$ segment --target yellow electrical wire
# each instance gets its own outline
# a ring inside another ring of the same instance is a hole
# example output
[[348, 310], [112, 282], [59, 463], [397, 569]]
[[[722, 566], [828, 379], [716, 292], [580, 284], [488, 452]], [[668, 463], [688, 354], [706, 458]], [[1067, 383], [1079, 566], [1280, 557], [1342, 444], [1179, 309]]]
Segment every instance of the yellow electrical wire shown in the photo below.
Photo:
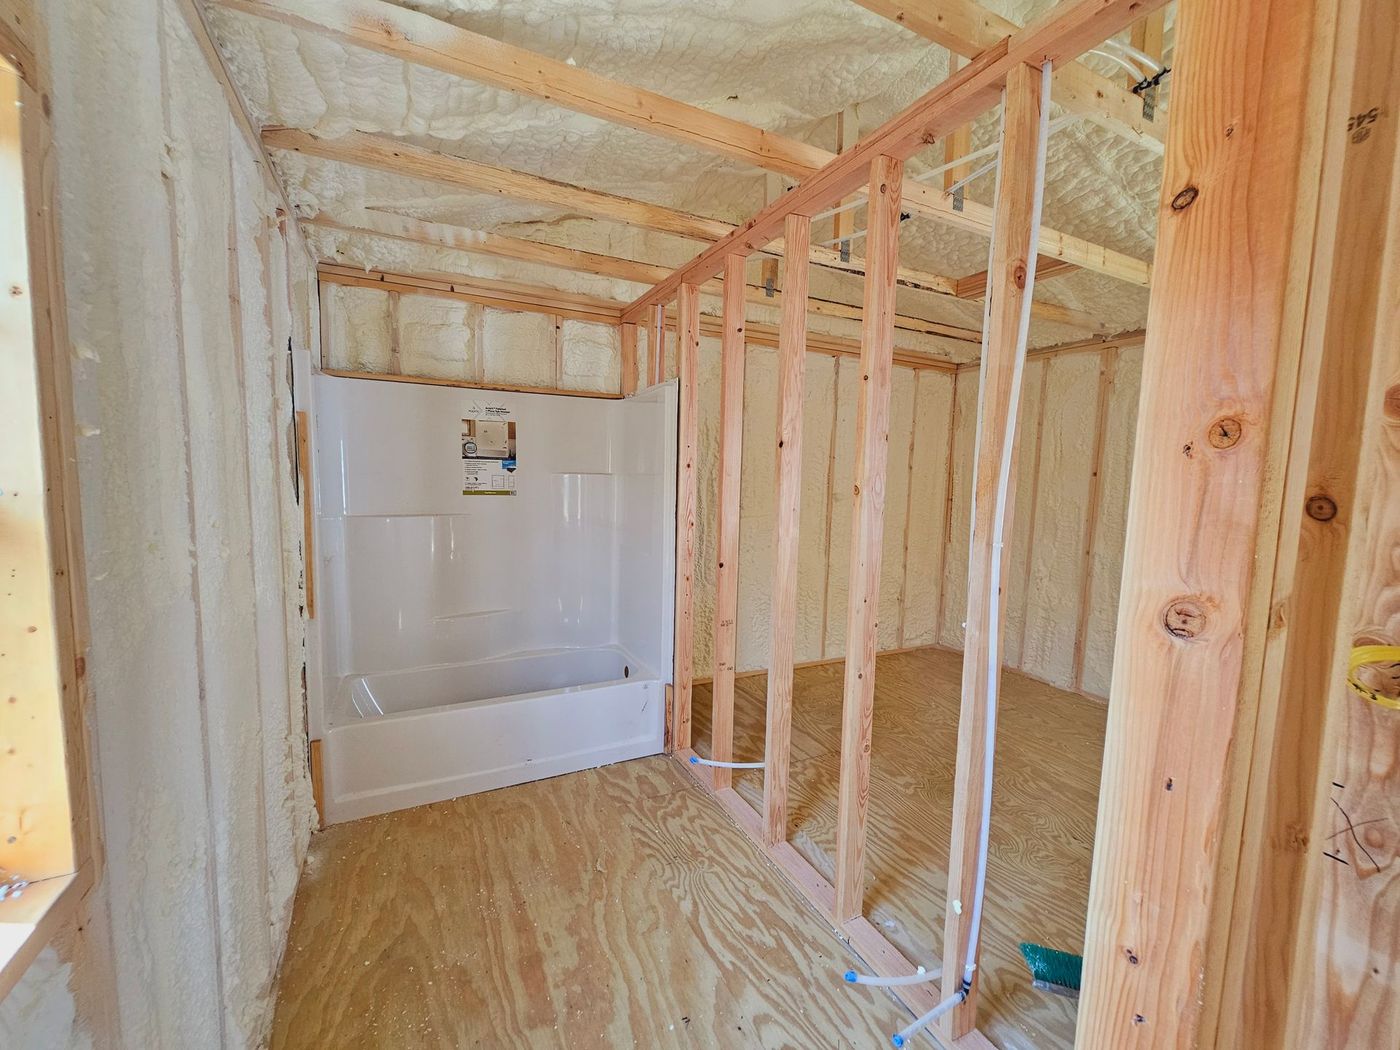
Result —
[[1350, 688], [1369, 701], [1387, 709], [1400, 711], [1400, 699], [1386, 696], [1367, 686], [1356, 678], [1356, 671], [1365, 666], [1400, 662], [1400, 646], [1380, 645], [1365, 645], [1352, 648], [1350, 655], [1347, 682]]

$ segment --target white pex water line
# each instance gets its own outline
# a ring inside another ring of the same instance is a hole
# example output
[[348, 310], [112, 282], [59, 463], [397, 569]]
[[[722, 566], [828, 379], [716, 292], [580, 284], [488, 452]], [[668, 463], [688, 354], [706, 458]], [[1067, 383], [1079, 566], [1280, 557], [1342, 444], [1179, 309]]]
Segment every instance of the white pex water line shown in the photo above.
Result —
[[843, 237], [834, 238], [817, 243], [819, 247], [832, 247], [843, 242], [853, 243], [866, 235], [869, 229], [861, 229]]
[[847, 983], [873, 987], [897, 987], [931, 982], [941, 979], [941, 969], [927, 970], [920, 965], [914, 974], [892, 977], [884, 977], [860, 974], [852, 969], [846, 971], [843, 977]]
[[1146, 74], [1134, 64], [1121, 56], [1099, 48], [1095, 48], [1086, 53], [1100, 57], [1117, 65], [1139, 81], [1151, 76], [1151, 72]]
[[[962, 980], [958, 990], [891, 1037], [894, 1047], [904, 1047], [912, 1036], [967, 998], [975, 975], [982, 921], [989, 847], [1000, 664], [1000, 617], [1001, 551], [1003, 547], [1011, 461], [1010, 452], [1015, 435], [1028, 338], [1035, 268], [1030, 266], [1018, 324], [1014, 355], [1012, 381], [993, 511], [993, 556], [990, 568], [988, 618], [990, 629], [987, 650], [987, 701], [982, 800], [973, 901]], [[1041, 104], [1037, 144], [1036, 169], [1027, 259], [1034, 258], [1041, 224], [1048, 136], [1052, 65], [1047, 60], [1042, 67]], [[984, 383], [989, 356], [987, 342], [989, 330], [992, 295], [985, 299], [981, 378]], [[996, 232], [994, 224], [988, 270], [991, 274]]]
[[1150, 55], [1129, 43], [1120, 40], [1110, 39], [1105, 44], [1116, 47], [1129, 57], [1141, 63], [1145, 68], [1148, 76], [1152, 76], [1166, 67], [1161, 60]]
[[[952, 168], [964, 165], [985, 156], [999, 153], [1001, 145], [998, 141], [912, 177], [911, 181], [924, 182]], [[866, 202], [863, 193], [856, 198], [813, 216], [813, 223], [837, 214], [864, 206]], [[992, 162], [979, 168], [971, 174], [943, 191], [945, 195], [951, 194], [968, 183], [993, 169], [999, 162], [999, 157]], [[1068, 125], [1083, 119], [1083, 114], [1070, 114], [1058, 118], [1050, 123], [1049, 134], [1053, 134]], [[867, 230], [859, 230], [847, 237], [818, 242], [821, 247], [831, 247], [844, 240], [853, 240], [865, 234]]]
[[741, 769], [764, 769], [765, 762], [728, 762], [705, 759], [692, 754], [689, 759], [690, 764], [718, 768]]

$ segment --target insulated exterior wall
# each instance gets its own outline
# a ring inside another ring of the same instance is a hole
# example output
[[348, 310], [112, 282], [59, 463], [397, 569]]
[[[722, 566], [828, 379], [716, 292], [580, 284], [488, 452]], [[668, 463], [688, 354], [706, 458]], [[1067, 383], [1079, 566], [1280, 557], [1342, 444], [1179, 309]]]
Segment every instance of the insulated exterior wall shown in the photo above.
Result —
[[[1015, 512], [1008, 531], [1011, 551], [1004, 583], [1003, 665], [1064, 688], [1106, 698], [1109, 683], [1141, 361], [1141, 347], [1048, 354], [1028, 359], [1018, 419], [1020, 441]], [[891, 388], [891, 425], [879, 610], [880, 651], [934, 644], [957, 649], [962, 645], [978, 382], [976, 369], [949, 372], [894, 367]], [[838, 658], [844, 655], [857, 361], [808, 353], [804, 421], [796, 662]], [[742, 487], [738, 671], [766, 668], [773, 539], [775, 384], [773, 350], [749, 346]], [[711, 666], [719, 353], [718, 341], [705, 339], [701, 349], [696, 674], [707, 677]], [[1100, 371], [1110, 355], [1115, 362], [1100, 418]], [[1098, 471], [1098, 492], [1091, 508], [1089, 496]], [[1084, 654], [1077, 676], [1075, 651]]]
[[1106, 419], [1101, 422], [1103, 445], [1099, 479], [1100, 489], [1091, 547], [1090, 586], [1084, 638], [1084, 662], [1080, 688], [1091, 695], [1107, 696], [1110, 684], [1126, 529], [1127, 507], [1142, 369], [1142, 348], [1135, 348], [1118, 353], [1106, 411]]
[[[392, 371], [392, 347], [397, 347], [399, 371], [404, 375], [593, 392], [618, 392], [621, 380], [620, 337], [615, 326], [555, 317], [549, 314], [503, 310], [437, 296], [396, 293], [323, 281], [321, 285], [328, 368], [386, 374]], [[390, 310], [391, 293], [398, 300], [394, 312]]]
[[777, 351], [768, 348], [748, 347], [745, 354], [745, 373], [741, 486], [739, 602], [743, 622], [751, 622], [753, 626], [739, 632], [736, 667], [767, 667], [772, 633], [764, 628], [771, 620], [772, 581], [776, 519], [776, 447], [778, 392]]
[[293, 490], [288, 339], [305, 339], [309, 260], [297, 243], [289, 253], [269, 192], [180, 2], [96, 4], [57, 0], [40, 6], [50, 47], [60, 231], [73, 370], [91, 642], [86, 661], [105, 864], [73, 927], [62, 930], [0, 1006], [0, 1045], [9, 1047], [158, 1046], [253, 1048], [264, 1042], [271, 1020], [273, 982], [290, 920], [291, 897], [314, 821], [307, 770], [301, 678], [300, 520]]
[[1086, 531], [1098, 382], [1098, 355], [1072, 354], [1050, 360], [1044, 376], [1045, 394], [1038, 429], [1038, 473], [1035, 481], [1034, 506], [1025, 508], [1032, 527], [1021, 652], [1018, 665], [1055, 684], [1073, 687], [1073, 658], [1081, 598], [1083, 558]]
[[1044, 403], [1046, 360], [1031, 360], [1026, 363], [1018, 419], [1021, 446], [1016, 465], [1016, 512], [1010, 525], [1011, 549], [1006, 565], [1003, 589], [1003, 660], [1008, 666], [1021, 667], [1026, 626], [1027, 594], [1031, 557], [1030, 548], [1040, 461], [1041, 442], [1040, 425]]
[[[427, 296], [399, 295], [397, 299], [396, 314], [398, 333], [399, 364], [403, 373], [450, 379], [467, 379], [476, 350], [478, 329], [477, 316], [481, 308], [471, 303]], [[365, 291], [360, 289], [342, 288], [338, 291]]]
[[835, 425], [829, 440], [832, 451], [827, 482], [829, 506], [828, 543], [826, 570], [826, 601], [821, 656], [825, 658], [844, 655], [849, 587], [849, 553], [851, 544], [856, 423], [860, 382], [858, 361], [844, 358], [838, 371]]
[[963, 625], [967, 599], [967, 577], [970, 542], [973, 465], [975, 453], [979, 385], [977, 372], [969, 370], [958, 374], [953, 409], [952, 431], [953, 435], [952, 454], [949, 464], [949, 504], [945, 559], [942, 580], [939, 643], [950, 648], [962, 649], [964, 634]]
[[927, 370], [916, 375], [916, 417], [909, 483], [908, 551], [904, 561], [905, 604], [900, 647], [932, 644], [936, 641], [944, 555], [947, 543], [947, 500], [951, 438], [952, 411], [955, 377]]
[[[694, 664], [697, 674], [709, 674], [713, 665], [714, 611], [716, 588], [716, 529], [718, 494], [718, 461], [721, 346], [718, 338], [701, 336], [697, 366], [698, 383], [696, 495], [696, 548], [694, 572]], [[740, 608], [738, 630], [739, 638], [765, 632], [746, 615], [746, 609]], [[741, 558], [740, 579], [745, 575]]]
[[914, 429], [914, 408], [917, 371], [897, 366], [892, 369], [883, 539], [880, 571], [877, 643], [879, 649], [886, 650], [899, 647], [899, 627], [903, 617], [903, 591], [911, 445]]
[[[805, 362], [802, 450], [803, 454], [797, 590], [797, 627], [794, 642], [794, 662], [814, 661], [822, 657], [826, 604], [827, 529], [830, 521], [827, 481], [834, 434], [832, 423], [836, 410], [837, 375], [843, 359], [808, 353]], [[744, 574], [741, 564], [741, 587]]]

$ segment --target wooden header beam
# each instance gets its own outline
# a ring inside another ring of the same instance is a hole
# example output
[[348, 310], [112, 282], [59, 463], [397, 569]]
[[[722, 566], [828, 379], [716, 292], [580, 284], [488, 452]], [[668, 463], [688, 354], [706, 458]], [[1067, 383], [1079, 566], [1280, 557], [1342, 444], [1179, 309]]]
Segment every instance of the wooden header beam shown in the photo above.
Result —
[[431, 295], [466, 300], [501, 309], [549, 314], [594, 323], [616, 325], [620, 323], [620, 303], [538, 286], [451, 274], [410, 275], [384, 272], [323, 262], [317, 266], [318, 277], [331, 283], [404, 293]]
[[1008, 72], [1019, 64], [1037, 65], [1073, 58], [1166, 1], [1160, 0], [1066, 0], [1041, 18], [979, 55], [969, 64], [783, 196], [628, 306], [625, 319], [635, 322], [651, 304], [673, 298], [682, 282], [701, 283], [718, 273], [726, 256], [736, 253], [751, 254], [777, 238], [787, 214], [812, 215], [859, 188], [876, 157], [886, 156], [902, 160], [979, 115], [996, 102]]
[[[806, 351], [834, 357], [847, 357], [858, 358], [860, 354], [860, 340], [817, 333], [807, 330], [805, 343]], [[924, 353], [896, 347], [894, 361], [896, 365], [913, 369], [933, 370], [952, 374], [970, 366], [939, 358]], [[746, 345], [776, 349], [780, 348], [780, 326], [746, 321]], [[700, 321], [700, 334], [707, 338], [720, 338], [722, 331], [721, 319], [713, 315], [702, 315]], [[677, 328], [677, 319], [673, 310], [667, 313], [666, 326], [673, 331]]]
[[[498, 309], [540, 313], [600, 324], [619, 325], [622, 303], [560, 292], [552, 288], [450, 274], [413, 275], [364, 269], [322, 261], [317, 268], [318, 276], [327, 283], [353, 286], [401, 294], [418, 294], [466, 300]], [[805, 344], [810, 352], [839, 356], [859, 356], [858, 340], [808, 331]], [[953, 372], [961, 366], [953, 362], [908, 349], [896, 349], [895, 363], [907, 367]], [[779, 328], [769, 324], [745, 322], [747, 345], [777, 348]], [[701, 315], [697, 323], [699, 336], [719, 338], [723, 323], [713, 315]], [[654, 330], [655, 314], [647, 328]]]

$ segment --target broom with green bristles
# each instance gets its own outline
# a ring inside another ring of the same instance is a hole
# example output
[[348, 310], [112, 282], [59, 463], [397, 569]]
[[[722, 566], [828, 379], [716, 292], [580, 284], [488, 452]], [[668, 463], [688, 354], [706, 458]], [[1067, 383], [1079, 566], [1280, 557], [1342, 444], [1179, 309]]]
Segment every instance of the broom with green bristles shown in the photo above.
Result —
[[1031, 972], [1034, 987], [1054, 994], [1077, 999], [1080, 993], [1083, 960], [1080, 956], [1030, 943], [1022, 943], [1019, 948]]

